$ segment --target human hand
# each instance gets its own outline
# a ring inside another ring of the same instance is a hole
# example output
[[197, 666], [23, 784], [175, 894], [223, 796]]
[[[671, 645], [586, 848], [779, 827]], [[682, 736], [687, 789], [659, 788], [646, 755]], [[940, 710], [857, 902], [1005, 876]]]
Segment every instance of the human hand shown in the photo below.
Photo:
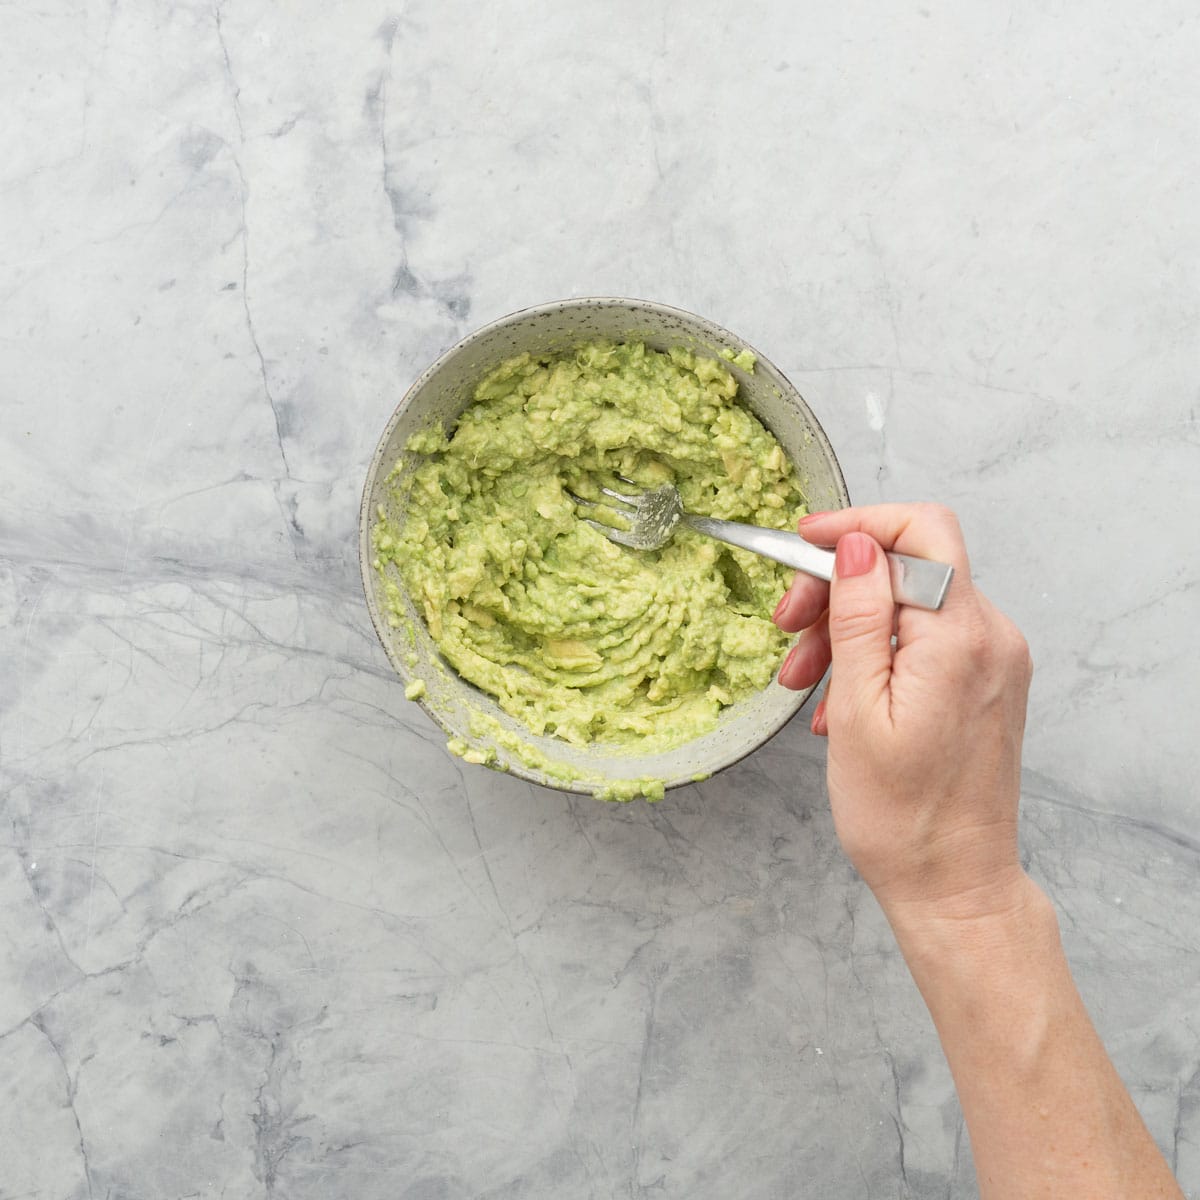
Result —
[[[925, 505], [889, 505], [813, 515], [799, 529], [813, 543], [838, 547], [832, 585], [798, 575], [774, 615], [782, 630], [805, 632], [779, 672], [780, 683], [798, 690], [816, 683], [832, 660], [831, 684], [812, 718], [814, 731], [829, 738], [828, 783], [835, 826], [844, 848], [883, 906], [939, 1033], [962, 1103], [983, 1198], [999, 1200], [1045, 1194], [1108, 1198], [1179, 1197], [1181, 1193], [1092, 1027], [1063, 952], [1052, 904], [1020, 868], [1017, 849], [1020, 755], [1031, 664], [1021, 633], [974, 588], [958, 522], [948, 509]], [[894, 606], [884, 549], [892, 549], [953, 564], [956, 572], [940, 612]]]
[[[798, 574], [776, 611], [774, 620], [783, 631], [805, 631], [779, 671], [779, 683], [796, 690], [814, 685], [833, 661], [830, 683], [811, 720], [814, 733], [829, 736], [828, 785], [835, 826], [845, 851], [895, 923], [898, 914], [958, 917], [984, 914], [1009, 904], [1023, 878], [1017, 849], [1020, 756], [1032, 663], [1023, 636], [973, 585], [964, 543], [955, 514], [939, 506], [893, 504], [814, 514], [801, 520], [800, 533], [813, 544], [838, 547], [832, 585]], [[956, 571], [942, 609], [934, 613], [894, 604], [884, 549], [951, 563]]]

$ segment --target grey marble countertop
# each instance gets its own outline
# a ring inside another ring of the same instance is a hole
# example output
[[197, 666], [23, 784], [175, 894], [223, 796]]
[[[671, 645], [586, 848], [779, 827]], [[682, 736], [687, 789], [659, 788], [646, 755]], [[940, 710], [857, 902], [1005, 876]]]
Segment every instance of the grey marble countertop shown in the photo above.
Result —
[[1023, 852], [1056, 903], [1082, 991], [1123, 1076], [1190, 1196], [1200, 1195], [1200, 842], [1197, 828], [1197, 593], [1200, 29], [1194, 4], [783, 4], [385, 0], [145, 4], [83, 0], [0, 11], [5, 109], [0, 166], [0, 1197], [154, 1200], [189, 1197], [972, 1197], [969, 1145], [934, 1033], [876, 905], [839, 853], [824, 798], [823, 747], [798, 721], [742, 765], [653, 806], [573, 799], [458, 763], [391, 674], [366, 617], [355, 565], [358, 490], [375, 440], [403, 390], [425, 364], [469, 329], [522, 305], [578, 294], [645, 295], [711, 316], [765, 350], [798, 385], [834, 440], [856, 499], [939, 497], [960, 510], [980, 584], [1027, 632], [1037, 664], [1026, 751]]

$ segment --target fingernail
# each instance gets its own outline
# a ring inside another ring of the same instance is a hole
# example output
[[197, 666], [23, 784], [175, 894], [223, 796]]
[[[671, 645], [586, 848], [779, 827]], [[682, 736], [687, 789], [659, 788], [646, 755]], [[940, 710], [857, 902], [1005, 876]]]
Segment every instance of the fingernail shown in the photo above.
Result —
[[772, 621], [777, 622], [781, 614], [784, 610], [787, 604], [789, 598], [790, 592], [785, 592], [778, 602], [772, 615]]
[[789, 668], [796, 656], [800, 648], [798, 643], [788, 652], [777, 674], [777, 678], [782, 682], [783, 677]]
[[825, 511], [807, 514], [799, 520], [798, 525], [802, 527], [818, 520], [828, 515]]
[[874, 566], [876, 554], [876, 546], [874, 540], [865, 534], [855, 532], [846, 534], [839, 540], [836, 550], [836, 573], [841, 578], [858, 576], [868, 573]]
[[813, 714], [811, 725], [812, 730], [814, 734], [821, 735], [827, 733], [826, 710], [826, 703], [823, 699], [818, 704]]

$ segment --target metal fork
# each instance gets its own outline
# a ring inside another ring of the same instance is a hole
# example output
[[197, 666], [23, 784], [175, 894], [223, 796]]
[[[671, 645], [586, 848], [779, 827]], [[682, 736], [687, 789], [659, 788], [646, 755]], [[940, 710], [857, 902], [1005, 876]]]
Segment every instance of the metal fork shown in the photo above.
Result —
[[[637, 550], [656, 550], [667, 544], [681, 523], [700, 533], [782, 563], [827, 582], [832, 578], [835, 552], [812, 545], [795, 533], [686, 513], [676, 487], [666, 483], [644, 494], [627, 494], [603, 486], [598, 490], [615, 503], [608, 506], [628, 520], [629, 529], [619, 529], [585, 517], [585, 521], [613, 542]], [[941, 608], [954, 571], [948, 564], [888, 551], [886, 555], [890, 565], [893, 596], [898, 603], [929, 610]], [[577, 503], [593, 508], [599, 503], [570, 494]]]

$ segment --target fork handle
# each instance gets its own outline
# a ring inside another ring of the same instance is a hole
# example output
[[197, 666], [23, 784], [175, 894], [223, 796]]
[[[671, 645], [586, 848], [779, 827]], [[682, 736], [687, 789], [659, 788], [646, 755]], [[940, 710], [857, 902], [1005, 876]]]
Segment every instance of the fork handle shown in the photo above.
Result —
[[[795, 533], [713, 518], [686, 515], [681, 519], [692, 529], [721, 541], [766, 557], [826, 581], [832, 578], [835, 560], [835, 552], [814, 546]], [[953, 567], [935, 561], [886, 551], [890, 568], [893, 597], [897, 603], [933, 611], [941, 607], [953, 574]]]

